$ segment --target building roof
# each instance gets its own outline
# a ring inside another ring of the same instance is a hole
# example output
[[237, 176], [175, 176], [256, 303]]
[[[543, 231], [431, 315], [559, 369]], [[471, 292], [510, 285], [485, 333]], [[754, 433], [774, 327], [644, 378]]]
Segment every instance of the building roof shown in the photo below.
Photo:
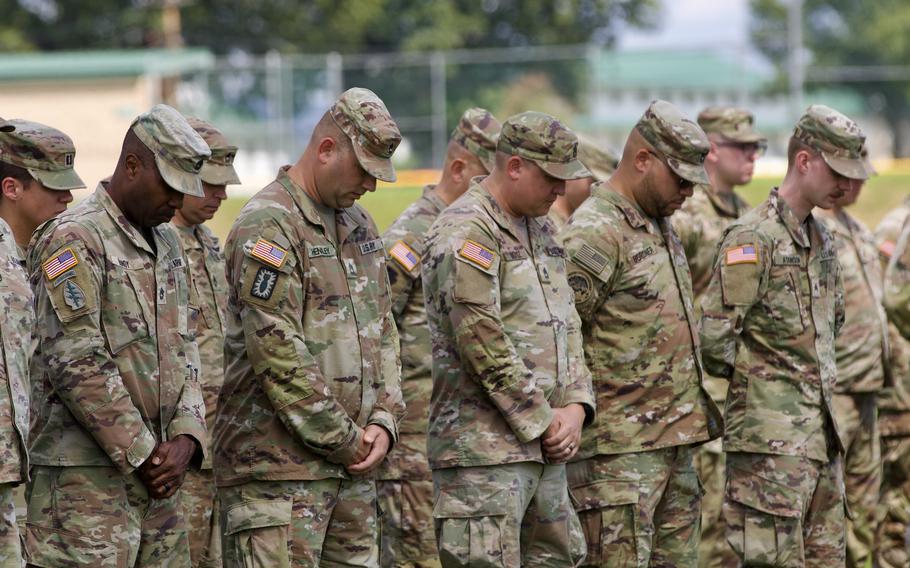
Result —
[[215, 56], [206, 49], [191, 48], [187, 49], [153, 49], [68, 51], [0, 54], [0, 81], [47, 79], [53, 80], [113, 77], [130, 77], [150, 74], [163, 75], [172, 75], [212, 68], [215, 63]]
[[625, 51], [600, 51], [595, 57], [593, 64], [596, 82], [606, 89], [688, 89], [696, 91], [739, 90], [757, 90], [773, 77], [773, 72], [753, 64], [745, 54], [707, 50], [686, 50], [678, 51], [651, 51], [647, 50]]

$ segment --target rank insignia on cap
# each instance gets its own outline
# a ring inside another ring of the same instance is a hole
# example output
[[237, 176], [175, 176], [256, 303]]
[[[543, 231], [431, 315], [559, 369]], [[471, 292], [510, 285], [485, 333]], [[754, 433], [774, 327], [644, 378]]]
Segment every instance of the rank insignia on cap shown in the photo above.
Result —
[[402, 241], [398, 240], [389, 252], [390, 256], [403, 266], [407, 271], [411, 271], [420, 262], [420, 257], [406, 244]]
[[264, 239], [260, 238], [251, 251], [251, 255], [269, 265], [279, 268], [282, 266], [288, 254], [286, 250]]
[[52, 280], [61, 274], [74, 267], [79, 263], [78, 259], [71, 248], [66, 248], [58, 253], [53, 257], [44, 262], [42, 266], [48, 279]]
[[754, 264], [758, 262], [758, 254], [755, 246], [750, 244], [727, 249], [725, 253], [725, 265], [731, 265], [751, 263]]
[[459, 252], [460, 256], [472, 262], [485, 269], [489, 269], [495, 258], [495, 253], [489, 249], [471, 240], [466, 240]]

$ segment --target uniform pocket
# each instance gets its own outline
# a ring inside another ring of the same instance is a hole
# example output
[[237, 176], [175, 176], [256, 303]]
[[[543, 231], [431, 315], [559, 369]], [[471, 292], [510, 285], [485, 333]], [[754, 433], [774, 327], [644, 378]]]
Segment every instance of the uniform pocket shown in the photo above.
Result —
[[[30, 565], [52, 568], [60, 566], [92, 566], [102, 568], [118, 568], [126, 563], [126, 551], [118, 551], [116, 544], [97, 540], [74, 534], [61, 530], [52, 529], [27, 523], [24, 538], [26, 562]], [[124, 557], [122, 564], [118, 558], [121, 552]]]
[[463, 486], [450, 488], [439, 494], [433, 509], [440, 559], [444, 565], [480, 567], [510, 567], [518, 564], [518, 551], [511, 555], [506, 543], [507, 539], [509, 506], [508, 491], [504, 489], [486, 495], [475, 487]]
[[637, 484], [633, 482], [612, 480], [603, 480], [570, 489], [570, 494], [572, 498], [587, 541], [587, 551], [586, 564], [602, 566], [638, 566], [638, 559], [636, 538], [639, 532], [638, 509], [639, 492]]
[[726, 498], [740, 507], [733, 506], [741, 511], [742, 533], [728, 539], [732, 547], [744, 560], [746, 566], [797, 566], [803, 557], [802, 520], [802, 496], [798, 491], [742, 470], [731, 469], [727, 479]]
[[144, 270], [144, 264], [140, 261], [120, 261], [120, 264], [113, 264], [109, 274], [109, 279], [104, 300], [105, 309], [101, 310], [101, 319], [104, 332], [111, 353], [116, 354], [126, 347], [149, 336], [149, 328], [146, 314], [137, 292], [143, 288], [142, 276], [136, 273]]
[[287, 544], [293, 504], [292, 500], [257, 500], [238, 504], [225, 511], [225, 554], [233, 556], [237, 565], [247, 568], [287, 568], [290, 564], [290, 555]]

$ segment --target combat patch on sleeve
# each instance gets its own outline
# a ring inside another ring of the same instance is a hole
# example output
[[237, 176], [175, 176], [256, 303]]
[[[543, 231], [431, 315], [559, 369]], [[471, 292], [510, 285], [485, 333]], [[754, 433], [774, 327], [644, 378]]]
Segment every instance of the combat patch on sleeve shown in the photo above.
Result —
[[80, 263], [74, 251], [68, 246], [41, 264], [47, 278], [52, 281], [58, 276], [67, 272]]
[[276, 268], [281, 268], [289, 254], [287, 250], [265, 239], [260, 238], [253, 247], [250, 252], [251, 256], [263, 262]]
[[570, 286], [574, 291], [576, 304], [583, 305], [590, 301], [594, 294], [594, 284], [590, 275], [580, 271], [574, 271], [568, 277], [568, 282]]
[[75, 281], [75, 279], [67, 279], [63, 284], [62, 294], [64, 302], [71, 310], [76, 311], [85, 307], [87, 302], [85, 293], [79, 285]]
[[459, 251], [459, 257], [464, 259], [480, 267], [485, 270], [489, 269], [492, 265], [496, 258], [496, 253], [480, 244], [471, 240], [466, 240]]
[[577, 261], [580, 265], [591, 271], [596, 275], [601, 273], [606, 268], [608, 260], [606, 256], [590, 245], [583, 243], [581, 247], [573, 254], [573, 260]]
[[402, 241], [400, 240], [393, 245], [389, 251], [389, 255], [401, 265], [408, 272], [412, 271], [420, 262], [420, 256], [410, 247]]
[[254, 277], [249, 294], [253, 297], [268, 301], [272, 296], [279, 278], [279, 273], [271, 268], [265, 267], [260, 267]]
[[759, 260], [758, 254], [758, 250], [754, 244], [744, 244], [731, 247], [726, 249], [724, 255], [724, 264], [728, 266], [743, 264], [757, 264]]

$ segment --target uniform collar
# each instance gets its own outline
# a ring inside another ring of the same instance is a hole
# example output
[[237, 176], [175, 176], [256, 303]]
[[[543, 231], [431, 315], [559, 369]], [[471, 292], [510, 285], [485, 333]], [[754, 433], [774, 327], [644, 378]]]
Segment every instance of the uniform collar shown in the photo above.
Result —
[[728, 195], [719, 193], [711, 184], [702, 184], [697, 187], [696, 191], [700, 189], [706, 196], [718, 212], [730, 218], [738, 218], [743, 210], [748, 207], [747, 203], [734, 191]]
[[[771, 190], [769, 197], [770, 202], [777, 212], [781, 221], [787, 229], [793, 241], [803, 248], [810, 248], [810, 239], [805, 230], [803, 224], [796, 217], [794, 213], [787, 203], [779, 197], [778, 188], [776, 187]], [[817, 222], [811, 214], [807, 217], [808, 225], [812, 225]]]
[[649, 218], [636, 204], [617, 192], [606, 182], [595, 184], [592, 189], [592, 196], [607, 201], [622, 211], [631, 227], [639, 229], [643, 228], [647, 229], [650, 225]]
[[[327, 234], [326, 227], [314, 201], [305, 190], [293, 181], [287, 173], [290, 166], [284, 166], [279, 170], [277, 181], [287, 190], [307, 221], [311, 224], [322, 226], [324, 234]], [[354, 207], [343, 209], [336, 209], [336, 227], [339, 244], [344, 243], [346, 238], [364, 223], [363, 215]]]
[[125, 216], [110, 196], [107, 189], [110, 182], [109, 177], [99, 183], [93, 196], [115, 224], [136, 247], [147, 252], [153, 256], [160, 257], [166, 256], [170, 249], [166, 239], [161, 238], [160, 232], [165, 229], [160, 226], [152, 227], [150, 232], [155, 242], [155, 249], [149, 244], [145, 237]]
[[423, 188], [423, 192], [421, 197], [434, 207], [437, 213], [441, 212], [447, 208], [447, 204], [440, 198], [434, 190], [436, 186], [435, 184], [428, 184]]
[[[509, 234], [515, 239], [520, 241], [510, 217], [505, 212], [496, 200], [480, 183], [483, 177], [476, 177], [471, 183], [468, 190], [480, 204], [490, 217], [501, 229]], [[528, 238], [533, 242], [536, 236], [542, 232], [545, 232], [544, 227], [547, 220], [546, 216], [535, 218], [527, 217], [527, 224], [529, 236]]]

